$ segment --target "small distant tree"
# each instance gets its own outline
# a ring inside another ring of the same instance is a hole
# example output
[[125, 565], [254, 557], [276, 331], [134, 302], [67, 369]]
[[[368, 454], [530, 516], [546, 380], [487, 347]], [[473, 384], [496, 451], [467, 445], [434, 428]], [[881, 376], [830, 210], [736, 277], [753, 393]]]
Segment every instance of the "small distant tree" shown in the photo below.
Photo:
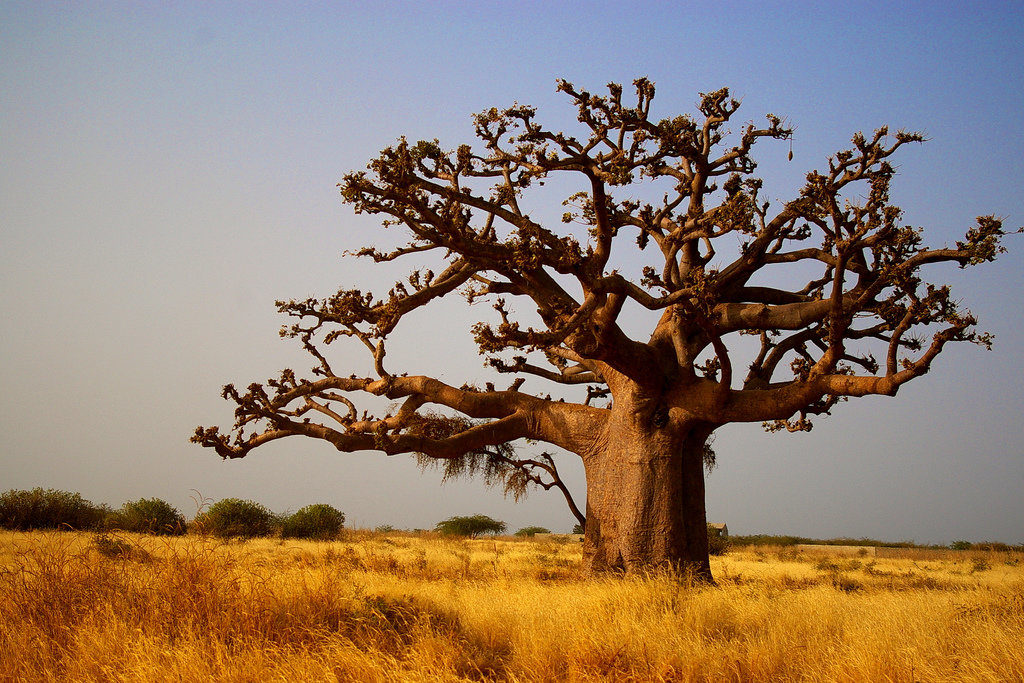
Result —
[[584, 534], [584, 526], [578, 523], [573, 526], [572, 534], [579, 535]]
[[531, 538], [537, 534], [547, 534], [551, 533], [549, 529], [539, 526], [530, 526], [519, 529], [514, 535], [520, 537], [531, 537]]
[[215, 503], [204, 513], [198, 516], [193, 522], [193, 526], [196, 530], [225, 538], [237, 537], [246, 538], [272, 535], [275, 529], [276, 523], [275, 515], [267, 508], [253, 501], [234, 498], [226, 498]]
[[124, 530], [144, 533], [170, 535], [176, 535], [184, 533], [186, 526], [185, 518], [177, 509], [165, 501], [157, 498], [152, 498], [126, 502], [121, 509], [113, 513], [107, 523], [108, 526], [115, 526]]
[[281, 532], [283, 538], [306, 538], [326, 540], [335, 538], [342, 529], [345, 521], [345, 515], [329, 504], [312, 504], [304, 507], [284, 519]]
[[456, 536], [466, 536], [474, 538], [484, 534], [496, 534], [503, 533], [507, 528], [505, 523], [482, 514], [477, 514], [470, 516], [455, 516], [440, 522], [435, 526], [435, 530], [443, 535]]

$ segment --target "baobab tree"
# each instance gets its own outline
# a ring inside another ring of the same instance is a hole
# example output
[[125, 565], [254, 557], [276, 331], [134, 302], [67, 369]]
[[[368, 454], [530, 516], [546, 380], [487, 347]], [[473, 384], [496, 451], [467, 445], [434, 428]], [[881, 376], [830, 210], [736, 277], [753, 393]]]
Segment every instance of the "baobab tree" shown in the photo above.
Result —
[[[477, 143], [446, 150], [436, 141], [399, 142], [338, 184], [343, 198], [356, 212], [382, 215], [384, 227], [407, 231], [410, 241], [396, 249], [363, 248], [354, 253], [381, 263], [433, 257], [435, 270], [415, 269], [384, 296], [346, 288], [327, 298], [277, 302], [280, 311], [294, 320], [281, 333], [297, 339], [316, 363], [308, 380], [290, 370], [242, 392], [229, 384], [222, 395], [237, 405], [232, 431], [198, 427], [192, 440], [228, 458], [241, 458], [263, 444], [295, 435], [322, 439], [343, 452], [375, 450], [443, 463], [448, 474], [480, 472], [516, 493], [533, 484], [564, 489], [551, 455], [520, 458], [514, 443], [526, 439], [554, 445], [581, 458], [586, 477], [585, 561], [588, 571], [684, 568], [710, 580], [703, 471], [710, 437], [719, 426], [736, 422], [762, 422], [768, 430], [810, 430], [812, 420], [852, 396], [895, 395], [903, 384], [924, 374], [951, 341], [991, 345], [971, 314], [960, 309], [946, 285], [925, 283], [921, 270], [946, 261], [963, 267], [994, 260], [1004, 231], [999, 219], [985, 215], [954, 246], [926, 247], [919, 229], [905, 225], [889, 197], [893, 153], [923, 136], [881, 128], [827, 159], [793, 200], [774, 207], [763, 198], [751, 151], [761, 139], [791, 140], [792, 129], [771, 113], [763, 125], [733, 123], [740, 104], [724, 89], [700, 96], [698, 114], [652, 119], [653, 82], [640, 78], [627, 102], [616, 83], [598, 96], [562, 80], [558, 85], [578, 109], [579, 134], [554, 132], [538, 122], [535, 109], [524, 105], [485, 111], [474, 118]], [[385, 363], [388, 338], [408, 313], [456, 294], [493, 304], [494, 318], [472, 326], [475, 342], [493, 370], [513, 376], [506, 388], [450, 385], [428, 376], [397, 373]], [[371, 377], [335, 372], [326, 346], [345, 337], [365, 346], [374, 363]], [[529, 204], [551, 190], [537, 187], [556, 178], [575, 184], [561, 222], [546, 220]], [[388, 397], [394, 409], [378, 416], [356, 406], [359, 395]], [[642, 335], [627, 332], [633, 312], [645, 312], [650, 324]], [[551, 386], [574, 385], [579, 400], [550, 397]]]

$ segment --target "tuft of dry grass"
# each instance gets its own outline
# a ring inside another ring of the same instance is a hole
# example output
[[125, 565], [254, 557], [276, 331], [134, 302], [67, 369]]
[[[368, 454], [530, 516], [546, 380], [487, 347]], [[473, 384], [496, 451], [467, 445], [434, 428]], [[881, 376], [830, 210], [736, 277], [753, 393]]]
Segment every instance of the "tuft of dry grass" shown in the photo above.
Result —
[[719, 586], [699, 586], [668, 575], [588, 579], [579, 576], [580, 545], [547, 540], [462, 540], [357, 532], [331, 543], [271, 540], [228, 542], [199, 537], [159, 538], [128, 534], [6, 533], [0, 540], [0, 680], [205, 681], [319, 680], [360, 681], [985, 681], [1024, 680], [1024, 573], [1019, 554], [975, 551], [892, 558], [858, 558], [798, 553], [782, 548], [753, 547], [712, 560]]

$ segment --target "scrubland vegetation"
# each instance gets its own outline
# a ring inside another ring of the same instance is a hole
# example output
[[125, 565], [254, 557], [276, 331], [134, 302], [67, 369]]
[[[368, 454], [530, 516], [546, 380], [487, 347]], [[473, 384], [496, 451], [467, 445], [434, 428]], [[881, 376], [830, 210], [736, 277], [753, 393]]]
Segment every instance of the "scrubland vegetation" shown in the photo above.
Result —
[[187, 531], [227, 538], [247, 538], [275, 536], [327, 540], [335, 538], [344, 526], [345, 514], [330, 505], [321, 503], [308, 505], [291, 514], [277, 514], [255, 501], [229, 497], [215, 502], [200, 497], [196, 501], [200, 511], [190, 522], [180, 512], [166, 501], [156, 498], [127, 501], [117, 510], [105, 505], [96, 505], [79, 494], [60, 490], [36, 488], [31, 490], [8, 490], [0, 495], [0, 529], [24, 531], [47, 529], [101, 531], [123, 531], [162, 535], [181, 535]]
[[0, 532], [0, 680], [143, 680], [572, 681], [595, 680], [636, 681], [997, 681], [1024, 680], [1024, 555], [1018, 552], [906, 550], [901, 558], [852, 558], [799, 552], [787, 546], [746, 546], [711, 559], [718, 586], [693, 585], [683, 578], [661, 575], [589, 579], [579, 576], [580, 543], [516, 538], [473, 540], [438, 536], [346, 531], [334, 542], [282, 539], [226, 540], [207, 535], [162, 536], [105, 532]]

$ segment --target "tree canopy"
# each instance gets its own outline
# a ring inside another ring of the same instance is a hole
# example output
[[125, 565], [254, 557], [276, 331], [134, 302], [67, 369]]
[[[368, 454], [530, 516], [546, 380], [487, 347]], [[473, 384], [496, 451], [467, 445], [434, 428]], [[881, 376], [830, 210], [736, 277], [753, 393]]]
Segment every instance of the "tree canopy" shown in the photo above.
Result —
[[471, 516], [454, 516], [440, 522], [435, 526], [435, 530], [443, 535], [476, 537], [486, 534], [497, 534], [505, 532], [507, 527], [505, 523], [482, 514], [476, 514]]

